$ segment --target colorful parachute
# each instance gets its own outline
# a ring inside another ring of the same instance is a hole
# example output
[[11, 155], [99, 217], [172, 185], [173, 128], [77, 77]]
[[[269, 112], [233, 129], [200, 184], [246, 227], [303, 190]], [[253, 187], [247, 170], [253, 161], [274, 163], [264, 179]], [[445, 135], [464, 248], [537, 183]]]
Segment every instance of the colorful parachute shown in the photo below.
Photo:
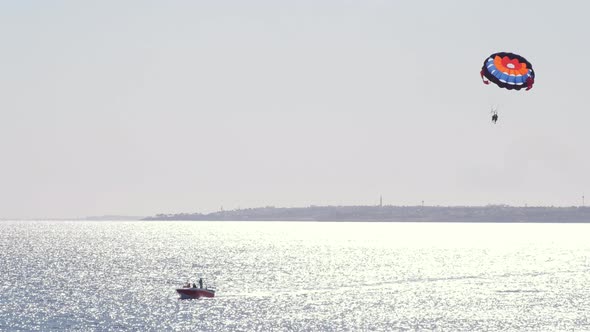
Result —
[[[485, 60], [480, 74], [484, 83], [488, 85], [490, 81], [502, 88], [510, 90], [519, 90], [526, 87], [527, 92], [533, 87], [535, 74], [531, 64], [523, 57], [514, 53], [499, 52], [491, 55]], [[485, 76], [489, 81], [484, 79]]]

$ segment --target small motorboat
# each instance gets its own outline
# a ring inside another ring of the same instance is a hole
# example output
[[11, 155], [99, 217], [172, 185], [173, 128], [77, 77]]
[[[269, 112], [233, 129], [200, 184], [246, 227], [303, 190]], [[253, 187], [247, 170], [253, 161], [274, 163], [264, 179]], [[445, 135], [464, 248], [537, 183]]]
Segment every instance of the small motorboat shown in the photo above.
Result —
[[215, 289], [209, 288], [207, 287], [203, 287], [202, 282], [200, 282], [200, 287], [198, 287], [194, 284], [187, 283], [181, 288], [175, 289], [180, 295], [180, 299], [198, 299], [202, 297], [213, 298], [215, 294]]

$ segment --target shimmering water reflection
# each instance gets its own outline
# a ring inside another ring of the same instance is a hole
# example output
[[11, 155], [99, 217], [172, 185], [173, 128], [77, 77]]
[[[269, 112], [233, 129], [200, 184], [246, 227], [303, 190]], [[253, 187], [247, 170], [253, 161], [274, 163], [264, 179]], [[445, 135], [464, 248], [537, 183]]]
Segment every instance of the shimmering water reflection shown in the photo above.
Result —
[[[590, 330], [590, 276], [590, 241], [586, 240], [590, 225], [577, 224], [329, 223], [301, 222], [0, 222], [0, 330], [104, 330], [151, 331], [174, 330], [192, 331], [265, 330], [446, 330], [450, 331], [497, 330]], [[218, 289], [215, 299], [180, 300], [173, 289], [189, 279], [195, 281], [201, 275]]]

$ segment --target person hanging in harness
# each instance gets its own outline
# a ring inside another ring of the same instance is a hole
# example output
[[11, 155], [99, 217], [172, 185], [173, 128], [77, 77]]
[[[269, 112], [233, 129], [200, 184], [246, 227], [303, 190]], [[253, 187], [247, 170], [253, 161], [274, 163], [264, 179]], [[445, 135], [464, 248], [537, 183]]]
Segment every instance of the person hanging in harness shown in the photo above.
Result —
[[492, 107], [491, 111], [492, 117], [492, 121], [495, 125], [498, 119], [498, 114], [497, 107]]

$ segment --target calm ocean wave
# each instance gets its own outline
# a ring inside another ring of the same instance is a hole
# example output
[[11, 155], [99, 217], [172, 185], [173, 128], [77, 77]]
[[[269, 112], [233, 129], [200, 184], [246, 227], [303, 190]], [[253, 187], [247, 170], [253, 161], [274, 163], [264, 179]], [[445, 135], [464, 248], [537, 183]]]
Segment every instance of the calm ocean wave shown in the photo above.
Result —
[[[590, 244], [585, 237], [590, 232], [590, 224], [510, 224], [251, 222], [15, 222], [0, 222], [0, 331], [80, 330], [113, 331], [247, 331], [290, 330], [337, 331], [348, 330], [543, 331], [590, 330]], [[194, 282], [201, 276], [218, 289], [214, 299], [180, 300], [174, 289], [189, 279]]]

